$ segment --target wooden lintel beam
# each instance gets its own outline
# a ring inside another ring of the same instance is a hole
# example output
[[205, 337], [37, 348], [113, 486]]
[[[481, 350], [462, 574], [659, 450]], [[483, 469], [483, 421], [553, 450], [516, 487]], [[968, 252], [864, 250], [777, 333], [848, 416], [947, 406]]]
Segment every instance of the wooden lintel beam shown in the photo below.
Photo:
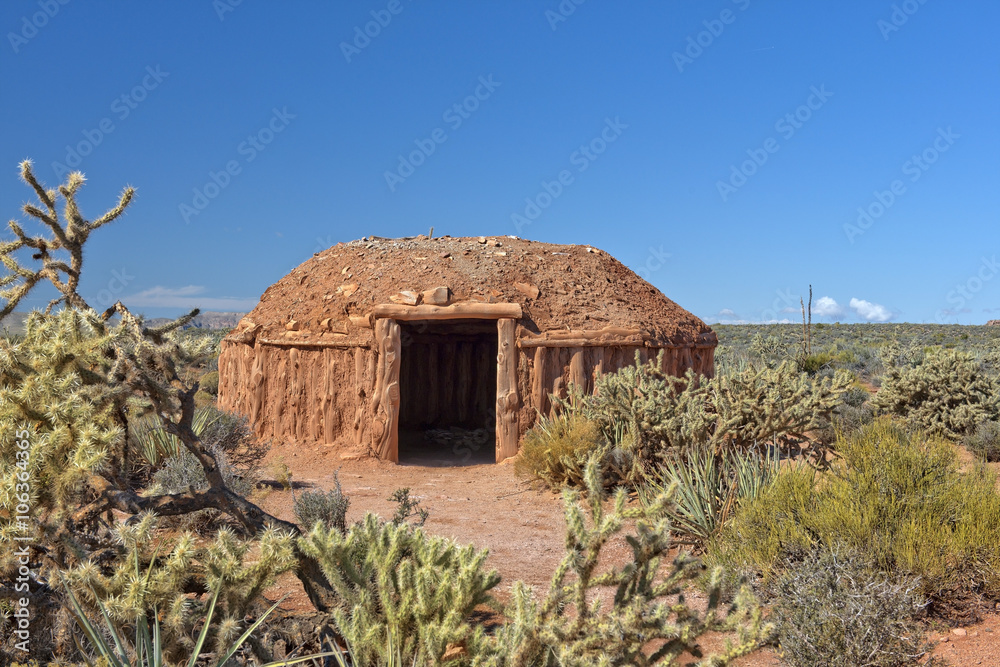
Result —
[[411, 306], [395, 304], [381, 304], [374, 307], [372, 315], [376, 318], [386, 318], [401, 321], [424, 320], [474, 319], [500, 319], [507, 318], [517, 320], [522, 318], [521, 305], [514, 303], [499, 303], [493, 304], [470, 302], [464, 302], [446, 306], [423, 305]]

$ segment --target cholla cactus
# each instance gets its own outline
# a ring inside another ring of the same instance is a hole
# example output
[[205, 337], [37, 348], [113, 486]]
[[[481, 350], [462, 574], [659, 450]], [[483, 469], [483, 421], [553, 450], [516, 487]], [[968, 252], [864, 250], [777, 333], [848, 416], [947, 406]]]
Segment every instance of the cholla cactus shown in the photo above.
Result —
[[[112, 622], [120, 626], [132, 625], [139, 616], [154, 616], [157, 610], [164, 612], [165, 651], [177, 661], [192, 649], [198, 623], [205, 617], [209, 594], [203, 597], [201, 593], [218, 592], [213, 639], [217, 646], [226, 646], [233, 641], [242, 629], [242, 619], [253, 612], [253, 605], [264, 589], [274, 583], [275, 577], [296, 565], [291, 535], [272, 530], [265, 532], [255, 541], [240, 539], [229, 529], [219, 530], [213, 541], [201, 546], [197, 545], [193, 536], [187, 533], [165, 540], [157, 537], [155, 516], [146, 513], [136, 525], [118, 527], [115, 531], [118, 556], [117, 566], [105, 573], [91, 561], [67, 571], [65, 579], [78, 596], [95, 611], [100, 600]], [[254, 561], [247, 558], [253, 547], [257, 547]]]
[[483, 641], [482, 630], [473, 630], [468, 619], [476, 606], [490, 602], [489, 591], [501, 581], [496, 571], [485, 571], [486, 550], [477, 551], [471, 546], [460, 547], [450, 539], [426, 535], [423, 530], [404, 523], [383, 522], [371, 513], [343, 534], [337, 528], [317, 524], [311, 533], [299, 540], [301, 550], [318, 560], [341, 602], [332, 614], [337, 631], [348, 642], [353, 664], [377, 666], [395, 664], [457, 664], [469, 658], [465, 650], [452, 651], [452, 657], [444, 658], [448, 647], [475, 645]]
[[[57, 189], [64, 201], [63, 222], [57, 211], [57, 191], [46, 189], [34, 176], [31, 161], [25, 160], [19, 165], [22, 179], [35, 190], [41, 207], [30, 204], [23, 204], [23, 211], [51, 230], [51, 236], [28, 236], [16, 221], [12, 220], [7, 223], [17, 239], [0, 244], [0, 259], [11, 273], [0, 279], [0, 298], [7, 302], [0, 309], [0, 319], [11, 313], [36, 284], [42, 281], [50, 282], [63, 295], [50, 303], [47, 312], [60, 303], [79, 309], [89, 308], [77, 292], [83, 264], [83, 248], [91, 232], [119, 218], [125, 211], [134, 196], [134, 189], [128, 186], [124, 189], [116, 206], [94, 221], [88, 221], [82, 216], [76, 201], [76, 193], [86, 180], [81, 172], [72, 172], [66, 183]], [[42, 265], [33, 270], [24, 266], [15, 258], [14, 253], [25, 248], [36, 251], [31, 257]], [[55, 254], [61, 251], [68, 254], [68, 260]]]
[[828, 421], [843, 394], [851, 387], [852, 379], [848, 371], [838, 370], [832, 378], [816, 379], [797, 371], [793, 363], [784, 362], [773, 368], [747, 369], [741, 373], [719, 376], [710, 381], [711, 406], [718, 419], [713, 435], [713, 441], [720, 445], [728, 442], [743, 446], [789, 437], [805, 440], [807, 432], [820, 428]]
[[[54, 595], [44, 582], [53, 580], [54, 571], [100, 561], [105, 568], [116, 568], [121, 553], [115, 542], [114, 511], [133, 517], [149, 511], [165, 517], [213, 508], [229, 516], [246, 535], [263, 535], [272, 527], [295, 534], [298, 526], [269, 515], [228, 486], [217, 459], [194, 432], [196, 383], [185, 380], [181, 368], [207, 361], [208, 346], [178, 334], [178, 330], [197, 314], [197, 310], [162, 327], [148, 327], [119, 302], [102, 314], [93, 311], [77, 291], [83, 264], [83, 248], [91, 232], [121, 217], [134, 193], [127, 187], [115, 208], [91, 223], [82, 217], [75, 200], [84, 178], [76, 173], [57, 192], [66, 201], [62, 220], [56, 209], [56, 191], [46, 190], [33, 175], [29, 161], [21, 165], [22, 176], [39, 197], [40, 205], [25, 205], [24, 211], [50, 230], [49, 236], [29, 237], [14, 220], [9, 225], [17, 239], [0, 244], [0, 259], [9, 271], [0, 280], [0, 316], [11, 312], [38, 283], [48, 282], [61, 294], [48, 307], [64, 306], [60, 311], [31, 314], [24, 339], [0, 339], [0, 524], [0, 536], [30, 537], [28, 586], [33, 597]], [[155, 414], [165, 432], [175, 437], [202, 468], [207, 486], [171, 494], [140, 489], [130, 478], [129, 447], [125, 437], [129, 421]], [[297, 572], [313, 602], [322, 609], [331, 603], [332, 593], [317, 564], [296, 551]], [[8, 573], [15, 564], [14, 549], [0, 555], [0, 575], [5, 583], [15, 581]], [[31, 249], [35, 268], [21, 255]]]
[[[672, 560], [667, 557], [671, 547], [670, 524], [666, 514], [671, 500], [667, 493], [650, 503], [627, 507], [627, 495], [621, 488], [615, 493], [611, 511], [607, 511], [599, 464], [596, 456], [586, 465], [587, 493], [585, 513], [578, 490], [563, 491], [567, 527], [566, 554], [555, 572], [546, 598], [539, 600], [524, 583], [515, 584], [508, 622], [472, 662], [479, 667], [559, 666], [564, 667], [672, 665], [683, 651], [697, 651], [697, 639], [708, 630], [736, 631], [736, 642], [728, 641], [721, 653], [704, 658], [701, 665], [723, 665], [754, 650], [771, 632], [748, 588], [743, 588], [732, 607], [724, 611], [720, 606], [721, 571], [714, 572], [710, 579], [707, 610], [701, 615], [687, 604], [684, 591], [703, 570], [699, 562], [683, 552]], [[634, 533], [626, 535], [633, 559], [622, 566], [602, 567], [602, 548], [622, 531], [627, 522], [634, 523]]]
[[745, 446], [775, 442], [779, 444], [792, 440], [805, 441], [807, 432], [823, 426], [839, 403], [840, 398], [851, 385], [850, 373], [839, 371], [831, 378], [816, 379], [797, 371], [793, 363], [785, 361], [773, 368], [748, 366], [738, 372], [711, 378], [699, 377], [690, 369], [682, 380], [662, 373], [660, 359], [641, 364], [637, 355], [636, 364], [599, 378], [594, 394], [583, 401], [580, 408], [583, 414], [599, 423], [606, 436], [613, 437], [616, 431], [631, 434], [635, 457], [651, 464], [664, 455], [684, 451], [692, 446], [720, 448], [724, 446]]
[[882, 387], [872, 400], [873, 406], [885, 413], [898, 415], [935, 434], [957, 439], [973, 431], [981, 423], [997, 419], [1000, 414], [1000, 382], [985, 372], [969, 353], [953, 350], [930, 350], [918, 364], [891, 368], [884, 379]]

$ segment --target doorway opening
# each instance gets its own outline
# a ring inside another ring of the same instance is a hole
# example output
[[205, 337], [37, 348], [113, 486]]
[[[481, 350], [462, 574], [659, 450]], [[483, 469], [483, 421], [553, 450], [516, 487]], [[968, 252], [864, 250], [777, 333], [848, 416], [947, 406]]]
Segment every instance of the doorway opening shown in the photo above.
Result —
[[404, 464], [454, 466], [494, 463], [496, 459], [497, 334], [496, 320], [474, 319], [424, 320], [400, 322], [400, 356], [399, 463]]

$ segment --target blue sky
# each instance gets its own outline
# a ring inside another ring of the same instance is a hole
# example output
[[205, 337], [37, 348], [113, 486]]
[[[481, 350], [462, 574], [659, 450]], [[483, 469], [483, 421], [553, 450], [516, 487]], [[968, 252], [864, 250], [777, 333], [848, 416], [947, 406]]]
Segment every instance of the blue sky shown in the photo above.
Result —
[[350, 2], [5, 0], [0, 6], [0, 203], [5, 219], [16, 217], [31, 191], [15, 177], [18, 161], [31, 157], [41, 178], [53, 186], [66, 169], [81, 169], [89, 179], [81, 197], [85, 215], [99, 216], [127, 183], [139, 189], [127, 218], [91, 238], [82, 293], [96, 306], [117, 298], [150, 315], [174, 314], [191, 305], [213, 310], [249, 310], [268, 286], [321, 248], [371, 234], [508, 235], [559, 243], [591, 244], [609, 251], [683, 306], [710, 322], [798, 319], [798, 298], [813, 284], [817, 320], [981, 323], [1000, 316], [998, 212], [1000, 208], [999, 4], [982, 0], [823, 0], [802, 3], [743, 0], [620, 2], [601, 0], [450, 2], [383, 0]]

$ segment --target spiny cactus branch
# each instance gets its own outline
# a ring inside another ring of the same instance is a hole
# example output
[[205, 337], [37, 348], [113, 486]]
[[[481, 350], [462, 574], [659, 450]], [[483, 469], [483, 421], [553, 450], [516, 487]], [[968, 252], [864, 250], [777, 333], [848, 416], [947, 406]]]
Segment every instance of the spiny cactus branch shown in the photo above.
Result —
[[[90, 308], [78, 292], [80, 275], [83, 263], [83, 246], [92, 231], [122, 216], [134, 196], [134, 189], [127, 186], [120, 196], [117, 205], [92, 222], [88, 222], [81, 214], [75, 198], [78, 190], [86, 180], [80, 172], [71, 173], [64, 185], [59, 186], [58, 192], [66, 202], [61, 220], [56, 208], [56, 191], [47, 190], [34, 175], [31, 162], [27, 160], [20, 164], [21, 178], [35, 191], [41, 206], [25, 203], [22, 208], [24, 213], [47, 227], [52, 236], [29, 236], [15, 220], [9, 220], [8, 225], [17, 240], [0, 244], [0, 258], [10, 273], [0, 280], [0, 286], [14, 285], [0, 292], [0, 299], [6, 301], [0, 311], [0, 318], [10, 314], [39, 282], [49, 281], [62, 296], [49, 302], [46, 313], [62, 303], [72, 308], [85, 309]], [[24, 248], [35, 250], [30, 258], [40, 264], [34, 268], [28, 268], [14, 257], [14, 253]], [[55, 251], [68, 252], [69, 261], [52, 255]]]

